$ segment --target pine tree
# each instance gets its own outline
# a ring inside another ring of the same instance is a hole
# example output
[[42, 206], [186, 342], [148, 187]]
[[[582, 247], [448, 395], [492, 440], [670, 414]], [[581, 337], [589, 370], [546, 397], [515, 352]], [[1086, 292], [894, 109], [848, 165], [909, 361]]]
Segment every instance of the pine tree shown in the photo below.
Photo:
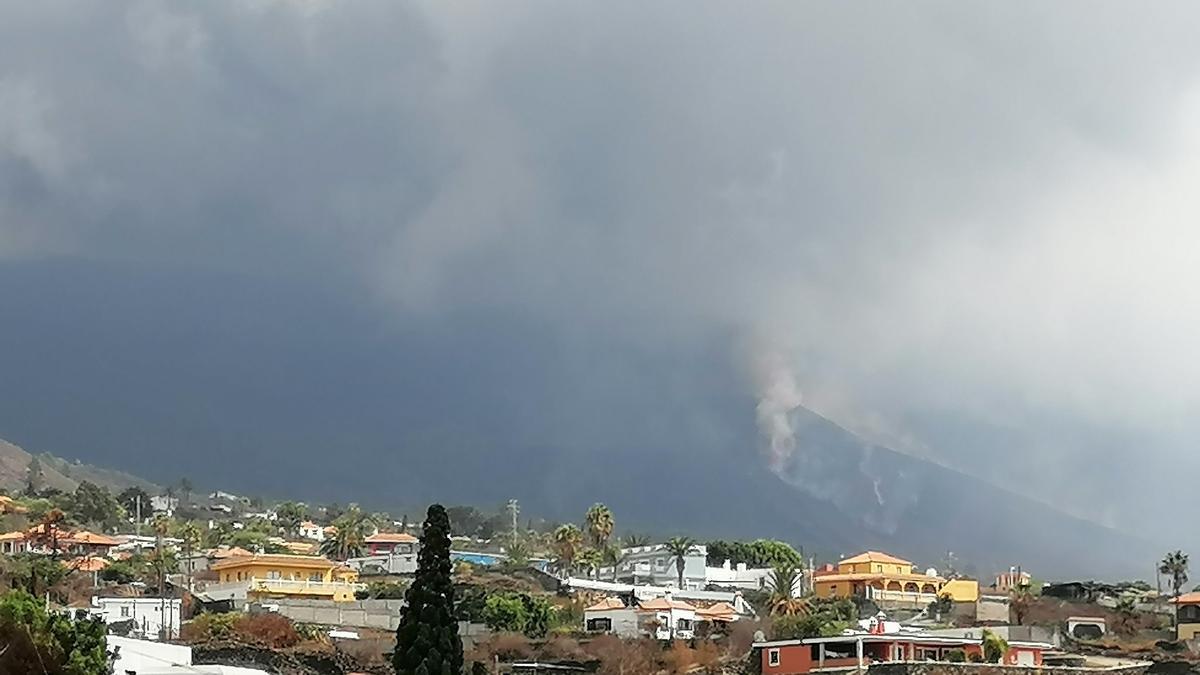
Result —
[[463, 660], [462, 645], [454, 612], [454, 591], [451, 578], [450, 543], [450, 523], [445, 509], [438, 503], [429, 507], [423, 529], [415, 579], [405, 596], [406, 603], [397, 632], [397, 641], [392, 662], [397, 675], [458, 675], [462, 672]]

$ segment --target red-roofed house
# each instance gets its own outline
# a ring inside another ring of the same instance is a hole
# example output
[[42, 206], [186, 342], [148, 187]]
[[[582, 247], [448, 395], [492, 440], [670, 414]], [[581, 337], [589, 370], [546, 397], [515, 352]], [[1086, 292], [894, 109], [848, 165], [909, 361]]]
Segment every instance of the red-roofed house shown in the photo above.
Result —
[[618, 598], [609, 597], [584, 610], [585, 630], [592, 632], [612, 633], [624, 638], [651, 636], [659, 640], [680, 639], [691, 639], [694, 635], [694, 627], [698, 618], [696, 608], [688, 603], [664, 597], [644, 601], [634, 606], [627, 606]]
[[0, 534], [0, 553], [7, 554], [18, 554], [28, 551], [28, 535], [24, 532], [16, 531]]
[[365, 539], [370, 555], [410, 554], [417, 552], [418, 538], [405, 533], [380, 533], [369, 536]]
[[114, 548], [122, 542], [110, 536], [84, 531], [80, 531], [62, 535], [59, 540], [60, 547], [75, 555], [108, 557]]

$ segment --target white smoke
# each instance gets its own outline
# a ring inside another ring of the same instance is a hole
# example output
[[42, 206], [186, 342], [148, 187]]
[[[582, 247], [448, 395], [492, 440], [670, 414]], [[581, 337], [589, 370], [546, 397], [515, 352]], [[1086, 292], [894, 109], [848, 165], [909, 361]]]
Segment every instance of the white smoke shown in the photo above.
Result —
[[793, 371], [782, 354], [774, 349], [757, 353], [753, 361], [754, 383], [759, 399], [756, 409], [757, 425], [766, 442], [770, 467], [776, 474], [781, 473], [796, 447], [795, 431], [788, 414], [802, 404], [802, 396]]

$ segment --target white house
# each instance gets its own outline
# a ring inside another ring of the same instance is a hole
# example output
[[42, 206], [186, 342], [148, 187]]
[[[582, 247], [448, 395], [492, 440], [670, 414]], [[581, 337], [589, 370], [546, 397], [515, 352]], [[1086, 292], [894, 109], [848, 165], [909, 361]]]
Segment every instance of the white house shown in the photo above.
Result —
[[311, 521], [303, 521], [298, 527], [298, 532], [300, 537], [322, 542], [325, 540], [325, 532], [323, 527]]
[[[718, 586], [748, 590], [759, 590], [765, 588], [772, 573], [771, 568], [750, 568], [744, 563], [738, 563], [735, 567], [728, 558], [720, 567], [706, 567], [705, 571], [706, 583]], [[803, 592], [802, 579], [798, 577], [792, 595], [799, 595]]]
[[[622, 549], [622, 559], [616, 568], [616, 580], [621, 582], [678, 587], [678, 572], [676, 558], [667, 551], [664, 543], [652, 545], [626, 548]], [[703, 589], [707, 581], [706, 564], [707, 551], [705, 545], [696, 545], [688, 555], [684, 556], [684, 589]], [[609, 579], [613, 577], [613, 567], [600, 568], [598, 577]]]
[[696, 608], [688, 603], [666, 597], [653, 599], [627, 607], [619, 598], [606, 598], [599, 603], [585, 609], [584, 614], [585, 631], [611, 633], [623, 638], [650, 636], [660, 640], [681, 639], [691, 639], [694, 635], [697, 612]]
[[106, 624], [112, 624], [133, 621], [132, 634], [156, 640], [166, 631], [169, 638], [177, 638], [179, 634], [181, 599], [142, 597], [93, 597], [90, 613], [102, 618]]
[[166, 495], [156, 495], [150, 497], [150, 507], [153, 512], [157, 514], [163, 514], [169, 517], [173, 515], [178, 506], [179, 502], [177, 498]]
[[192, 647], [111, 635], [107, 639], [107, 647], [116, 654], [112, 672], [122, 675], [193, 675], [200, 673], [215, 675], [267, 675], [266, 671], [250, 668], [216, 665], [192, 665]]

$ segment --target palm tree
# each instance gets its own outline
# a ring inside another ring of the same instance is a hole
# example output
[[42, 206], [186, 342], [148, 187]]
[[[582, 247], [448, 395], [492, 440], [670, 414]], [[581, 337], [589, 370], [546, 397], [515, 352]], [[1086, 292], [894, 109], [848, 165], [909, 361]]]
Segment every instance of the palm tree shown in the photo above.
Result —
[[363, 553], [368, 530], [372, 525], [370, 520], [357, 505], [351, 505], [349, 509], [334, 521], [335, 532], [321, 544], [321, 553], [342, 560], [354, 557], [360, 557]]
[[593, 548], [584, 548], [576, 555], [576, 562], [584, 567], [589, 578], [598, 577], [598, 570], [603, 562], [602, 554], [600, 550]]
[[1160, 563], [1159, 570], [1160, 573], [1166, 575], [1170, 578], [1174, 597], [1178, 598], [1184, 585], [1188, 580], [1187, 569], [1188, 571], [1188, 554], [1184, 553], [1179, 549], [1166, 555]]
[[596, 503], [586, 512], [585, 519], [588, 534], [593, 547], [599, 549], [608, 541], [615, 527], [615, 521], [611, 510], [606, 506], [600, 503]]
[[809, 614], [809, 606], [807, 602], [795, 596], [795, 590], [801, 577], [801, 570], [792, 564], [783, 563], [775, 566], [767, 580], [767, 587], [771, 590], [768, 602], [770, 614], [774, 616], [782, 615], [787, 616], [801, 616]]
[[624, 552], [622, 548], [619, 544], [610, 544], [601, 549], [601, 556], [603, 565], [611, 567], [611, 581], [617, 582], [618, 567], [625, 558]]
[[669, 539], [664, 545], [665, 551], [674, 557], [678, 580], [678, 589], [684, 589], [684, 573], [686, 562], [686, 557], [695, 551], [697, 542], [693, 538], [679, 536]]
[[1035, 600], [1028, 584], [1020, 584], [1013, 589], [1010, 595], [1010, 607], [1017, 625], [1023, 625], [1027, 615]]
[[640, 547], [649, 545], [651, 541], [648, 535], [632, 533], [627, 535], [623, 539], [623, 543], [625, 547], [630, 548]]
[[199, 545], [202, 538], [202, 533], [198, 525], [194, 522], [188, 521], [179, 526], [178, 530], [178, 534], [182, 542], [184, 554], [186, 560], [187, 586], [190, 593], [192, 590], [192, 569], [195, 562], [190, 559], [195, 549]]
[[583, 534], [575, 524], [566, 524], [557, 528], [553, 534], [554, 551], [556, 556], [556, 564], [559, 568], [568, 572], [573, 569], [583, 541]]

